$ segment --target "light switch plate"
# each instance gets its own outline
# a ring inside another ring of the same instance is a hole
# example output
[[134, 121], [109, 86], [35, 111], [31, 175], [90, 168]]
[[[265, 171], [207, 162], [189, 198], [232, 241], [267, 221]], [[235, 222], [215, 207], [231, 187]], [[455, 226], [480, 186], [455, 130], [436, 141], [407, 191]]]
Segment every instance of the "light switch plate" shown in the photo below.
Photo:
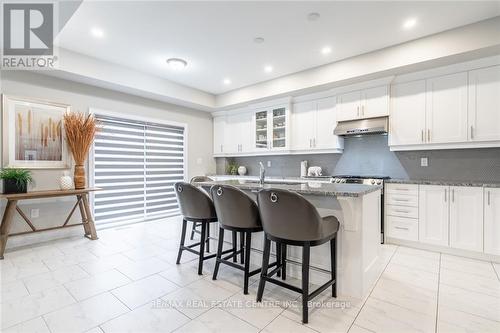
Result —
[[426, 157], [422, 157], [421, 160], [421, 166], [423, 167], [427, 167], [428, 165], [428, 158]]
[[271, 161], [267, 161], [267, 167], [271, 167], [272, 165]]

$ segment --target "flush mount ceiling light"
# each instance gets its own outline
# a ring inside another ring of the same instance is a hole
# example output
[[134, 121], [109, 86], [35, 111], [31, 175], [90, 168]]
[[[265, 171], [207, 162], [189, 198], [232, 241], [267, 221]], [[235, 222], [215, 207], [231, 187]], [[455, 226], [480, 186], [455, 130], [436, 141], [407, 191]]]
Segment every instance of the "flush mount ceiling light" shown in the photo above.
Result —
[[408, 30], [414, 27], [415, 27], [416, 23], [417, 23], [417, 19], [415, 18], [410, 18], [406, 20], [405, 20], [403, 24], [403, 28], [406, 30]]
[[321, 53], [325, 55], [331, 53], [332, 49], [330, 48], [332, 47], [326, 46], [321, 49]]
[[185, 60], [178, 58], [170, 58], [166, 61], [170, 68], [171, 68], [174, 70], [179, 70], [183, 69], [187, 66], [187, 62]]
[[320, 19], [320, 14], [316, 12], [311, 12], [313, 13], [309, 13], [307, 17], [308, 21], [316, 21]]
[[103, 30], [97, 27], [93, 27], [90, 31], [91, 35], [97, 38], [101, 38], [104, 37], [104, 33]]
[[223, 81], [224, 86], [225, 85], [227, 85], [231, 84], [231, 80], [229, 78], [225, 78]]
[[273, 71], [273, 66], [269, 65], [267, 65], [264, 67], [264, 71], [267, 73], [269, 73]]
[[261, 37], [257, 37], [253, 39], [254, 43], [259, 44], [260, 44], [264, 43], [265, 39]]

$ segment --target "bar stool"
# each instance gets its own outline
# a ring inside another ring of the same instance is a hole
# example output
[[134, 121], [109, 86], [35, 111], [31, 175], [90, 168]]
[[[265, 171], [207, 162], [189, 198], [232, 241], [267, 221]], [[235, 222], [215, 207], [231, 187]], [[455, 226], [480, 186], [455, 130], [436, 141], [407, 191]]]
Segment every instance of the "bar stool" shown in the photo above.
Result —
[[[207, 229], [210, 223], [217, 222], [217, 217], [213, 203], [209, 196], [203, 191], [188, 183], [182, 182], [177, 182], [174, 186], [179, 205], [180, 211], [183, 216], [183, 220], [180, 244], [176, 264], [180, 263], [181, 257], [184, 250], [191, 252], [199, 256], [198, 263], [198, 274], [201, 275], [203, 267], [203, 261], [214, 258], [216, 254], [205, 256], [205, 248]], [[200, 242], [185, 246], [185, 240], [187, 225], [187, 221], [201, 224], [201, 237]], [[197, 246], [199, 246], [199, 252], [192, 248]]]
[[[215, 268], [213, 274], [213, 280], [217, 279], [218, 270], [221, 263], [240, 270], [244, 271], [244, 294], [248, 294], [248, 285], [249, 277], [261, 272], [260, 268], [249, 272], [252, 233], [263, 231], [260, 219], [258, 207], [254, 201], [242, 191], [232, 186], [222, 185], [213, 185], [210, 190], [219, 222], [219, 237]], [[233, 232], [233, 247], [236, 239], [235, 234], [237, 231], [245, 241], [240, 243], [241, 249], [226, 257], [222, 257], [222, 252], [224, 240], [224, 230], [228, 230]], [[227, 260], [233, 257], [233, 262], [237, 253], [240, 253], [244, 266]]]
[[[195, 176], [191, 178], [190, 183], [191, 184], [195, 183], [196, 182], [206, 182], [213, 181], [213, 179], [207, 176]], [[201, 223], [194, 222], [192, 225], [191, 235], [190, 236], [190, 240], [193, 240], [194, 238], [195, 233], [201, 234], [201, 231], [197, 228], [201, 228]], [[210, 231], [208, 228], [207, 231], [206, 251], [210, 253], [210, 245], [209, 241], [210, 235]]]
[[[263, 189], [257, 195], [258, 205], [265, 235], [263, 259], [263, 263], [256, 301], [261, 302], [266, 281], [302, 294], [302, 323], [308, 323], [308, 302], [331, 286], [332, 290], [332, 297], [336, 297], [336, 237], [339, 227], [339, 220], [333, 216], [321, 218], [316, 209], [311, 203], [299, 194], [285, 190], [271, 189]], [[276, 270], [267, 273], [270, 255], [270, 244], [272, 240], [283, 246], [286, 253], [286, 245], [298, 246], [302, 247], [302, 288], [296, 287], [279, 280], [272, 278]], [[310, 248], [330, 241], [331, 265], [331, 279], [309, 294], [309, 282]]]

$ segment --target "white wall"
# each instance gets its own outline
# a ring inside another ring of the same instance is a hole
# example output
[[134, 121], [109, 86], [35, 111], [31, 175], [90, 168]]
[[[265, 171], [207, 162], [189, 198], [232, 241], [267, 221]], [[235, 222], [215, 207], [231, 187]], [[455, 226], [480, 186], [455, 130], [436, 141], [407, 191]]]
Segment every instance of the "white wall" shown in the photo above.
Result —
[[[122, 113], [124, 117], [131, 115], [149, 118], [153, 121], [158, 119], [183, 123], [187, 124], [188, 134], [188, 177], [215, 172], [215, 162], [212, 156], [212, 119], [209, 113], [177, 106], [100, 88], [25, 71], [2, 71], [0, 79], [0, 85], [2, 94], [42, 99], [71, 105], [74, 111], [86, 112], [90, 107]], [[33, 202], [29, 204], [24, 203], [21, 208], [28, 214], [31, 208], [40, 208], [40, 218], [32, 219], [36, 226], [54, 226], [64, 221], [72, 206], [74, 199], [50, 199]], [[40, 241], [71, 234], [83, 234], [83, 227], [76, 227], [68, 229], [13, 237], [9, 239], [7, 248], [35, 241]], [[63, 170], [33, 170], [35, 182], [34, 190], [41, 190], [58, 188], [59, 180]], [[18, 215], [13, 224], [13, 232], [29, 230]], [[3, 200], [0, 204], [0, 214], [4, 211], [5, 203]], [[0, 156], [0, 162], [3, 166], [3, 161]], [[0, 125], [0, 131], [4, 130]]]

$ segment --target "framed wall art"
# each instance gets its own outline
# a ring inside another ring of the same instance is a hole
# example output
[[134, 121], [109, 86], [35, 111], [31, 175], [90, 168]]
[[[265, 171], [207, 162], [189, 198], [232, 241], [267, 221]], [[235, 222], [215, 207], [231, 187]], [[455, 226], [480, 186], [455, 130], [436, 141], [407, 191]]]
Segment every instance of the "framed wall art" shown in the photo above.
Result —
[[26, 98], [2, 95], [2, 117], [3, 161], [4, 167], [35, 169], [48, 169], [53, 168], [62, 169], [70, 167], [70, 158], [65, 138], [63, 119], [64, 112], [70, 112], [70, 106], [68, 105]]

